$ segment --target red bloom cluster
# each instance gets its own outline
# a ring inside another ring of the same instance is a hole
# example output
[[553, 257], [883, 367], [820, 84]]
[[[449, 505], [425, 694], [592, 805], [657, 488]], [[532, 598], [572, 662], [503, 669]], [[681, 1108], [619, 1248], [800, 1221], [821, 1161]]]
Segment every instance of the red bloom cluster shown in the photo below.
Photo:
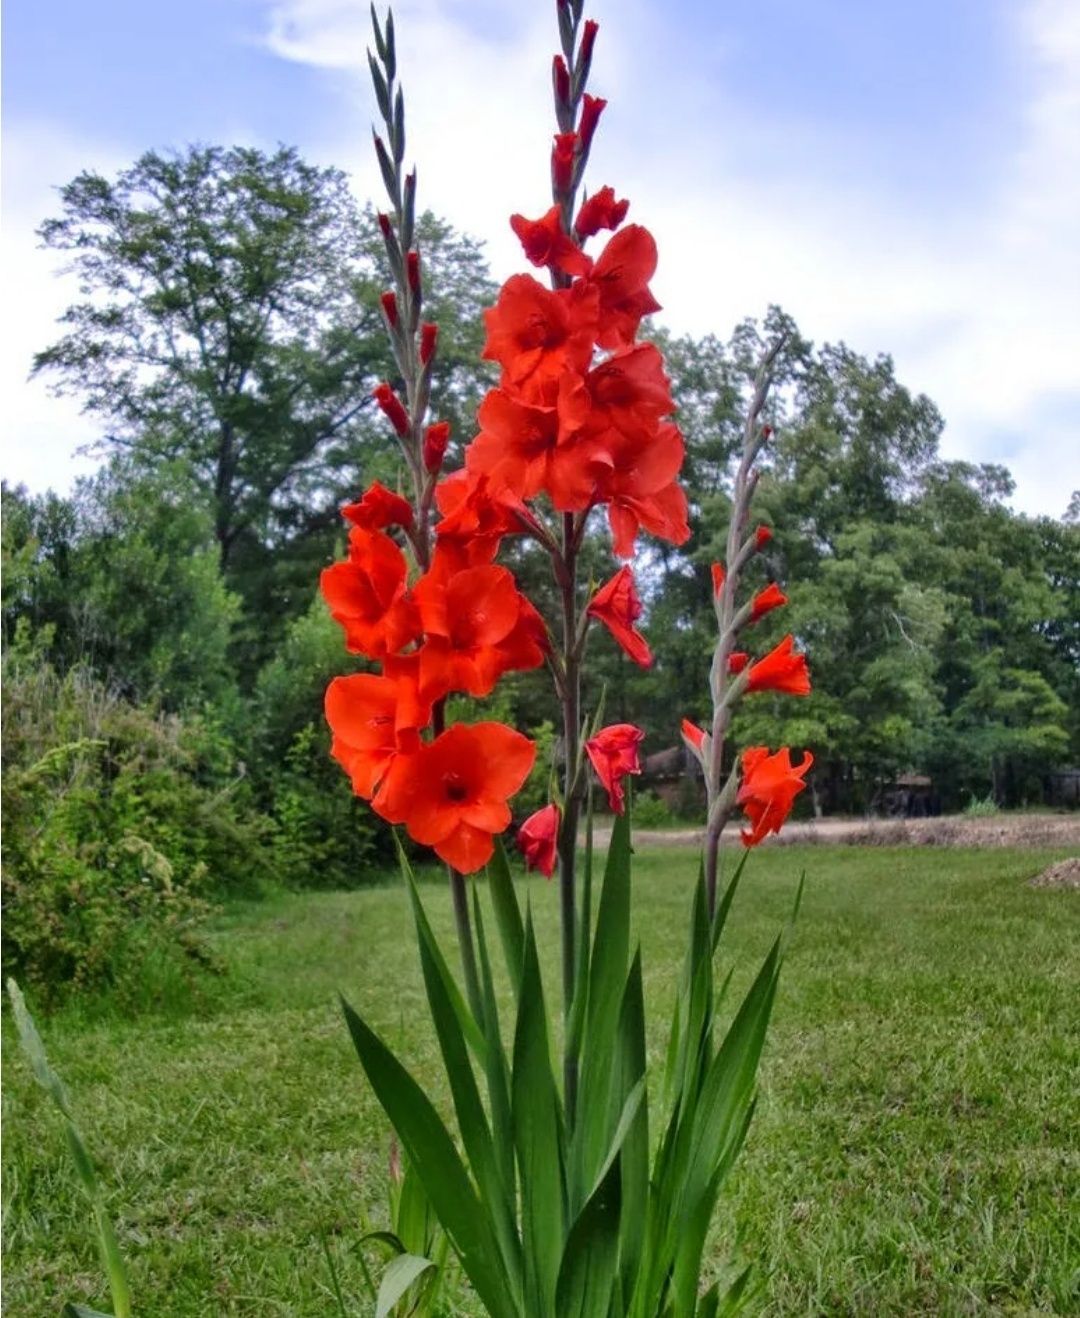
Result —
[[[545, 494], [559, 513], [583, 513], [596, 506], [606, 505], [617, 556], [629, 558], [640, 528], [678, 544], [689, 538], [686, 497], [676, 480], [685, 453], [682, 435], [669, 419], [675, 408], [660, 354], [653, 345], [634, 342], [642, 317], [659, 308], [647, 287], [657, 261], [655, 241], [645, 228], [632, 224], [616, 232], [594, 263], [562, 226], [560, 207], [554, 205], [540, 220], [511, 219], [529, 260], [552, 271], [566, 285], [550, 289], [528, 274], [514, 275], [504, 283], [495, 306], [484, 313], [487, 333], [483, 356], [501, 365], [500, 385], [488, 393], [479, 411], [479, 433], [465, 451], [466, 468], [472, 482], [486, 477], [491, 496], [507, 493], [523, 501]], [[606, 187], [583, 203], [575, 230], [578, 239], [621, 223], [627, 207]]]
[[504, 672], [541, 666], [548, 644], [545, 624], [506, 568], [491, 564], [499, 534], [489, 526], [455, 540], [453, 529], [437, 546], [428, 571], [410, 586], [405, 554], [383, 527], [412, 525], [412, 507], [376, 482], [345, 512], [351, 523], [348, 558], [322, 572], [322, 589], [333, 616], [344, 628], [348, 649], [382, 663], [383, 673], [335, 678], [326, 693], [325, 712], [333, 733], [332, 754], [351, 777], [354, 790], [388, 821], [403, 824], [414, 840], [433, 847], [438, 855], [463, 873], [485, 865], [493, 850], [492, 837], [509, 824], [508, 797], [520, 788], [531, 769], [536, 749], [531, 741], [502, 724], [455, 725], [425, 743], [419, 734], [431, 724], [437, 703], [454, 690], [477, 696], [488, 695]]

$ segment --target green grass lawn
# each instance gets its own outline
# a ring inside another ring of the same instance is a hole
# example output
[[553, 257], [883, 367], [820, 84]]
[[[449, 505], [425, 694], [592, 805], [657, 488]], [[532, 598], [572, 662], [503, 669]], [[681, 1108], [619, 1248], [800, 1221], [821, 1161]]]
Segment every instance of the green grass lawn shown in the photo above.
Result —
[[[764, 1276], [766, 1312], [852, 1314], [1020, 1314], [1080, 1312], [1080, 892], [1032, 891], [1023, 882], [1060, 852], [830, 848], [767, 848], [752, 857], [722, 951], [744, 986], [789, 911], [800, 871], [806, 868], [806, 895], [783, 977], [765, 1060], [759, 1114], [716, 1227], [716, 1257], [755, 1260]], [[362, 892], [282, 896], [220, 916], [212, 937], [228, 973], [188, 1010], [126, 1019], [102, 1006], [38, 1020], [54, 1063], [65, 1078], [103, 1175], [132, 1278], [137, 1313], [147, 1318], [334, 1314], [322, 1240], [327, 1242], [354, 1314], [368, 1314], [356, 1243], [363, 1230], [383, 1226], [389, 1131], [356, 1062], [334, 996], [341, 989], [405, 1054], [429, 1091], [441, 1093], [437, 1053], [428, 1028], [405, 894], [397, 885]], [[45, 1318], [70, 1298], [107, 1307], [87, 1206], [80, 1196], [55, 1114], [30, 1078], [5, 1018], [4, 1173], [5, 1229], [4, 1309], [11, 1318]], [[666, 848], [636, 858], [636, 906], [646, 965], [654, 1062], [662, 1049], [697, 860], [691, 852]], [[557, 906], [555, 888], [530, 879], [530, 898], [554, 969]], [[440, 883], [424, 889], [437, 927], [450, 946], [449, 903]], [[446, 1312], [475, 1313], [463, 1299]]]

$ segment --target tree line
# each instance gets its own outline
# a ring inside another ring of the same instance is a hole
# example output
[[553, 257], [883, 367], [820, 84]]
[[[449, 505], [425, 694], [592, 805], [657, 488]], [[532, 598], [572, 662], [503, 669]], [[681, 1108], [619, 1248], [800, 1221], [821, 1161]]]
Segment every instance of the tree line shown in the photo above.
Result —
[[[395, 487], [397, 459], [370, 390], [395, 374], [381, 321], [378, 217], [356, 202], [341, 171], [309, 165], [294, 150], [206, 147], [171, 155], [149, 152], [114, 179], [84, 172], [61, 190], [59, 212], [39, 230], [45, 246], [68, 255], [79, 287], [54, 343], [41, 346], [34, 369], [100, 421], [102, 467], [67, 496], [3, 489], [5, 677], [13, 716], [5, 728], [5, 775], [23, 775], [15, 798], [30, 820], [71, 783], [70, 766], [42, 797], [40, 762], [60, 744], [105, 743], [74, 758], [102, 792], [165, 726], [184, 729], [175, 769], [200, 793], [184, 829], [224, 813], [247, 841], [253, 867], [301, 882], [358, 883], [385, 854], [386, 838], [329, 760], [320, 703], [327, 680], [347, 667], [336, 631], [316, 593], [319, 570], [343, 551], [341, 507], [374, 478]], [[989, 798], [1003, 806], [1042, 801], [1054, 768], [1080, 761], [1080, 497], [1060, 520], [1011, 512], [1012, 480], [1004, 467], [943, 460], [938, 409], [898, 381], [890, 357], [867, 358], [843, 344], [814, 345], [775, 307], [760, 324], [747, 320], [726, 339], [653, 333], [667, 358], [686, 442], [693, 538], [682, 548], [652, 544], [637, 562], [655, 665], [639, 670], [603, 635], [590, 642], [587, 700], [605, 692], [607, 716], [642, 724], [654, 751], [677, 743], [680, 718], [705, 712], [713, 626], [710, 567], [725, 539], [730, 483], [747, 391], [763, 342], [782, 327], [789, 333], [768, 418], [774, 429], [757, 505], [775, 534], [761, 567], [791, 595], [784, 617], [762, 623], [762, 646], [791, 629], [810, 655], [815, 692], [803, 702], [748, 701], [734, 730], [740, 743], [807, 745], [815, 754], [813, 800], [823, 812], [872, 809], [899, 774], [928, 774], [946, 809]], [[481, 246], [429, 213], [418, 222], [430, 317], [441, 325], [433, 398], [459, 446], [468, 441], [477, 400], [490, 383], [480, 312], [495, 294]], [[543, 677], [523, 673], [500, 687], [493, 715], [550, 740], [555, 717]], [[522, 546], [514, 570], [538, 597], [551, 586]], [[613, 570], [599, 534], [587, 549], [598, 581]], [[121, 729], [132, 710], [145, 720], [135, 755]], [[87, 706], [111, 711], [102, 736]], [[47, 863], [20, 851], [16, 871]], [[152, 811], [143, 811], [137, 828], [153, 833]]]

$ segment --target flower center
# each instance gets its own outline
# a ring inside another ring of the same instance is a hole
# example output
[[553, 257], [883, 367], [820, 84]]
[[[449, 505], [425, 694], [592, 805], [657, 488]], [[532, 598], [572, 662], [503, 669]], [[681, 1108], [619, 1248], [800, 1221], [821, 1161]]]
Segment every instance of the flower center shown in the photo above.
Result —
[[456, 803], [460, 803], [466, 800], [469, 794], [467, 786], [458, 774], [447, 774], [444, 780], [444, 789], [448, 800]]

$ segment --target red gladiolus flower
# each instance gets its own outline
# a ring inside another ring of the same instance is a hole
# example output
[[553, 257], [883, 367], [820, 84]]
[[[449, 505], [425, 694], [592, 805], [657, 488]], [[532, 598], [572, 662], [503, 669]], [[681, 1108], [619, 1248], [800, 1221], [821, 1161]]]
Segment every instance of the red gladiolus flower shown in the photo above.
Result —
[[773, 538], [773, 532], [769, 527], [762, 524], [757, 527], [755, 534], [755, 548], [759, 551], [765, 547]]
[[789, 749], [785, 747], [772, 756], [765, 747], [752, 747], [743, 751], [741, 758], [742, 780], [736, 799], [751, 823], [751, 829], [740, 832], [743, 843], [747, 847], [758, 845], [770, 831], [777, 834], [790, 812], [794, 799], [806, 786], [804, 779], [813, 762], [813, 755], [806, 750], [798, 767], [791, 765]]
[[750, 666], [748, 691], [773, 690], [795, 695], [808, 695], [811, 689], [806, 656], [793, 650], [794, 638], [789, 633], [767, 656]]
[[322, 571], [321, 588], [332, 615], [345, 629], [347, 649], [375, 659], [395, 653], [417, 638], [420, 628], [415, 605], [406, 595], [407, 567], [404, 556], [394, 541], [382, 531], [372, 531], [356, 526], [349, 533], [349, 558]]
[[607, 104], [606, 100], [584, 93], [581, 116], [578, 129], [583, 151], [589, 148], [601, 115]]
[[550, 880], [555, 867], [557, 856], [557, 841], [561, 818], [559, 808], [553, 802], [532, 814], [518, 829], [516, 842], [524, 856], [527, 868], [539, 871]]
[[593, 738], [586, 741], [585, 749], [601, 783], [608, 794], [610, 808], [617, 814], [624, 814], [625, 806], [623, 778], [628, 774], [640, 774], [641, 768], [638, 749], [645, 735], [642, 730], [631, 724], [617, 724], [604, 728]]
[[590, 281], [600, 292], [600, 326], [597, 341], [600, 347], [613, 348], [632, 345], [642, 317], [661, 309], [646, 286], [656, 270], [657, 250], [653, 236], [642, 226], [630, 224], [612, 237], [594, 266]]
[[388, 323], [391, 327], [395, 327], [398, 322], [398, 312], [396, 294], [392, 291], [387, 291], [380, 295], [380, 300]]
[[489, 695], [501, 675], [511, 667], [532, 668], [542, 665], [545, 653], [538, 642], [535, 612], [518, 590], [512, 573], [505, 567], [490, 565], [454, 570], [439, 548], [432, 568], [416, 585], [414, 594], [426, 640], [420, 652], [420, 681], [425, 698], [437, 699], [451, 690], [462, 690], [479, 697]]
[[579, 238], [584, 239], [594, 235], [602, 229], [615, 230], [625, 219], [629, 206], [629, 200], [616, 200], [614, 190], [609, 186], [604, 186], [582, 203], [574, 226]]
[[579, 282], [564, 290], [550, 291], [530, 275], [512, 275], [504, 284], [495, 307], [483, 311], [488, 336], [481, 356], [499, 362], [503, 369], [502, 387], [512, 390], [526, 403], [552, 406], [557, 395], [559, 379], [567, 370], [583, 374], [591, 360], [597, 329], [599, 297], [595, 289]]
[[379, 406], [391, 422], [398, 436], [404, 438], [409, 434], [410, 426], [408, 415], [404, 407], [388, 383], [382, 382], [373, 389], [373, 395]]
[[431, 360], [436, 348], [438, 333], [438, 325], [431, 322], [424, 322], [421, 327], [420, 345], [419, 350], [421, 364], [426, 365]]
[[430, 472], [438, 471], [442, 465], [449, 440], [450, 432], [449, 422], [441, 421], [430, 425], [426, 428], [423, 443], [423, 459], [426, 470]]
[[579, 139], [576, 132], [555, 133], [551, 161], [552, 177], [557, 193], [567, 193], [572, 185], [575, 154]]
[[365, 673], [334, 678], [327, 689], [325, 697], [325, 715], [333, 734], [331, 754], [351, 777], [354, 793], [370, 800], [397, 751], [405, 748], [414, 749], [420, 744], [414, 733], [410, 740], [399, 739], [395, 730], [398, 689], [397, 683], [388, 677]]
[[380, 530], [388, 526], [399, 525], [408, 530], [413, 524], [413, 510], [411, 504], [401, 496], [389, 490], [376, 480], [367, 489], [359, 501], [345, 506], [341, 512], [352, 524], [367, 530]]
[[702, 752], [706, 736], [706, 732], [687, 718], [683, 718], [681, 724], [681, 732], [684, 739], [699, 756]]
[[563, 230], [561, 222], [561, 207], [555, 205], [541, 219], [532, 221], [519, 214], [512, 215], [510, 221], [511, 226], [522, 244], [527, 260], [539, 267], [550, 267], [570, 275], [586, 275], [592, 270], [592, 261]]
[[585, 511], [592, 503], [597, 477], [591, 462], [592, 450], [571, 441], [560, 443], [558, 417], [556, 408], [535, 406], [520, 402], [503, 389], [490, 390], [479, 407], [478, 418], [481, 429], [466, 451], [466, 465], [470, 472], [487, 476], [493, 489], [506, 489], [522, 499], [531, 499], [542, 491], [549, 493], [557, 511]]
[[725, 566], [718, 562], [711, 565], [711, 572], [714, 598], [718, 599], [722, 592], [726, 577]]
[[767, 587], [756, 593], [752, 600], [749, 622], [755, 622], [769, 612], [788, 603], [788, 599], [775, 583], [770, 583]]
[[521, 499], [506, 488], [493, 488], [487, 476], [461, 468], [441, 481], [435, 491], [436, 505], [444, 517], [435, 527], [440, 549], [460, 567], [492, 562], [504, 535], [524, 533], [533, 519]]
[[597, 591], [587, 608], [588, 615], [596, 618], [606, 626], [622, 649], [639, 665], [647, 668], [652, 662], [651, 652], [644, 636], [634, 628], [634, 624], [643, 611], [631, 568], [624, 565], [608, 582]]
[[675, 480], [649, 497], [638, 498], [613, 492], [609, 494], [608, 516], [613, 538], [613, 549], [616, 557], [627, 558], [632, 556], [638, 528], [643, 528], [657, 537], [678, 545], [686, 542], [691, 534], [688, 522], [688, 503], [685, 492]]
[[506, 800], [521, 788], [533, 766], [536, 746], [527, 737], [500, 723], [489, 722], [472, 725], [455, 724], [430, 743], [422, 744], [414, 754], [395, 756], [378, 789], [372, 806], [390, 823], [403, 824], [413, 841], [432, 847], [440, 858], [463, 874], [473, 873], [489, 861], [494, 850], [493, 835], [505, 830], [512, 816]]

